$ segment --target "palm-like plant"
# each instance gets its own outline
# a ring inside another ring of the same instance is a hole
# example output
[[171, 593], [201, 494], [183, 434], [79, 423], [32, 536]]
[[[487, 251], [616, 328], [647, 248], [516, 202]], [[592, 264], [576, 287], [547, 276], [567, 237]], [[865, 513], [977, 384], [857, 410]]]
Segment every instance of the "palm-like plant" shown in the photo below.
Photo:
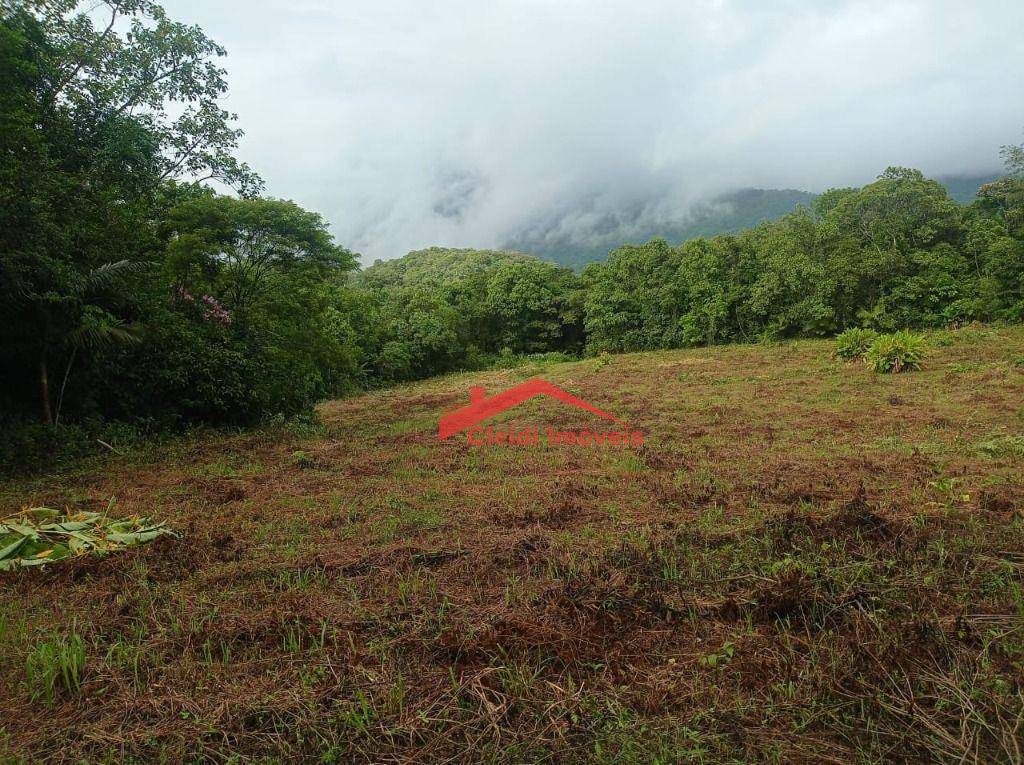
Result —
[[[121, 260], [86, 271], [64, 274], [62, 289], [22, 291], [22, 299], [35, 313], [39, 334], [38, 380], [42, 417], [48, 424], [57, 424], [70, 372], [78, 355], [139, 341], [141, 327], [117, 317], [113, 312], [128, 301], [127, 289], [132, 277], [146, 267], [146, 263]], [[55, 416], [51, 401], [49, 378], [49, 360], [55, 354], [66, 355], [67, 360], [58, 396]]]

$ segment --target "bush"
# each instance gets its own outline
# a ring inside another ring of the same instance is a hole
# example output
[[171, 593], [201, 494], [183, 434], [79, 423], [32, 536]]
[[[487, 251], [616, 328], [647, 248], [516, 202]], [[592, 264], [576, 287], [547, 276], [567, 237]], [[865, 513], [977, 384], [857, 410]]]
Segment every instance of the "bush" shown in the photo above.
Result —
[[836, 338], [836, 347], [834, 351], [835, 356], [846, 361], [850, 361], [863, 358], [868, 350], [877, 339], [879, 334], [874, 330], [865, 328], [850, 328], [839, 334]]
[[468, 359], [471, 364], [467, 364], [465, 368], [471, 370], [492, 370], [517, 369], [531, 364], [540, 366], [577, 361], [578, 357], [562, 351], [553, 351], [521, 354], [517, 353], [506, 347], [498, 353], [476, 353]]
[[92, 419], [74, 423], [61, 424], [58, 428], [41, 422], [25, 420], [12, 420], [0, 418], [0, 477], [10, 475], [48, 470], [79, 459], [108, 451], [107, 447], [100, 445], [100, 439], [116, 448], [129, 447], [148, 439], [144, 426], [119, 422], [108, 422]]
[[880, 336], [873, 342], [865, 355], [865, 359], [875, 372], [886, 373], [896, 373], [920, 369], [920, 363], [924, 357], [925, 340], [922, 336], [905, 330], [896, 333]]
[[103, 417], [129, 422], [150, 421], [159, 429], [170, 431], [197, 424], [255, 426], [279, 414], [286, 418], [310, 412], [317, 401], [342, 393], [355, 376], [355, 361], [344, 353], [344, 338], [339, 339], [319, 326], [311, 314], [295, 312], [301, 319], [257, 317], [225, 327], [193, 317], [158, 302], [150, 311], [156, 318], [147, 328], [144, 342], [118, 350], [95, 363], [92, 376], [81, 378], [75, 390], [92, 399], [93, 405]]

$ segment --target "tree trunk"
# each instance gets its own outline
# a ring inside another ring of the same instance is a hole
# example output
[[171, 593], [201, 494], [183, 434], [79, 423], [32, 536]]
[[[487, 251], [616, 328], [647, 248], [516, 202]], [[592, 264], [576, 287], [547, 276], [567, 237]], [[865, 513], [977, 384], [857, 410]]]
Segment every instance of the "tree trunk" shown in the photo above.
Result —
[[50, 401], [50, 394], [46, 359], [45, 352], [41, 354], [39, 362], [39, 386], [41, 409], [43, 420], [49, 425], [53, 425], [53, 419]]
[[58, 394], [56, 409], [54, 416], [54, 426], [56, 427], [59, 423], [63, 405], [64, 395], [70, 372], [77, 353], [77, 347], [72, 349]]

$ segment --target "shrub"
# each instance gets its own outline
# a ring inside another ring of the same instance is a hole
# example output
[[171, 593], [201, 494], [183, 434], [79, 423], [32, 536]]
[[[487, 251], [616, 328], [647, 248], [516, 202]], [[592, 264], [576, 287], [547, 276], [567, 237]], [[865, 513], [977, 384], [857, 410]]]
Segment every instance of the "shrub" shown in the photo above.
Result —
[[[90, 419], [54, 427], [38, 421], [10, 419], [0, 416], [0, 477], [46, 470], [99, 453], [105, 453], [112, 447], [116, 449], [130, 448], [151, 439], [143, 423], [131, 424]], [[111, 446], [104, 446], [101, 441]]]
[[572, 362], [578, 360], [578, 358], [568, 353], [560, 351], [550, 351], [544, 352], [526, 354], [526, 361], [543, 364], [552, 364]]
[[878, 337], [878, 333], [874, 330], [865, 328], [852, 328], [844, 331], [836, 337], [836, 346], [833, 354], [838, 358], [848, 361], [863, 358], [868, 350]]
[[514, 353], [511, 349], [506, 347], [497, 354], [481, 354], [475, 357], [475, 361], [479, 366], [469, 368], [484, 369], [514, 369], [523, 367], [529, 364], [534, 364], [542, 366], [553, 364], [577, 361], [577, 357], [561, 351], [553, 351], [522, 354]]
[[880, 336], [873, 342], [865, 355], [865, 359], [874, 371], [884, 373], [896, 373], [920, 369], [920, 363], [924, 357], [925, 340], [922, 336], [904, 330], [896, 333]]

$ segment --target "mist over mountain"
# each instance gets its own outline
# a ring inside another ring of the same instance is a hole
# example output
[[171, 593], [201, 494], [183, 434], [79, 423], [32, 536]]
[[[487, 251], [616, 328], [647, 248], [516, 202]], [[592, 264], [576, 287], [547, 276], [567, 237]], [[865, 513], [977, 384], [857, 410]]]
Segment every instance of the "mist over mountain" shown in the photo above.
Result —
[[974, 200], [978, 190], [981, 186], [991, 182], [1004, 175], [1004, 173], [994, 171], [986, 173], [951, 176], [942, 176], [935, 178], [945, 186], [950, 197], [962, 204], [968, 204]]
[[760, 217], [781, 214], [802, 198], [730, 200], [738, 189], [821, 191], [831, 186], [862, 186], [891, 164], [917, 168], [929, 176], [962, 175], [1000, 166], [999, 147], [1020, 141], [1024, 107], [1009, 85], [1024, 61], [1024, 4], [995, 0], [965, 3], [948, 0], [796, 0], [777, 4], [748, 0], [556, 2], [529, 1], [328, 3], [321, 0], [250, 0], [241, 25], [233, 2], [166, 0], [170, 15], [199, 25], [229, 51], [227, 108], [244, 126], [239, 155], [259, 170], [271, 193], [322, 213], [337, 239], [369, 264], [430, 246], [488, 248], [514, 245], [575, 262], [600, 257], [620, 242], [736, 229]]
[[504, 244], [508, 249], [525, 252], [577, 269], [591, 262], [603, 260], [610, 251], [623, 244], [641, 242], [660, 236], [674, 245], [692, 238], [739, 231], [753, 226], [765, 220], [774, 220], [796, 209], [799, 204], [808, 205], [814, 200], [815, 194], [798, 190], [751, 189], [721, 195], [707, 201], [695, 203], [676, 219], [654, 217], [646, 207], [634, 206], [617, 211], [572, 210], [523, 229]]
[[[528, 253], [578, 270], [588, 263], [603, 260], [610, 251], [623, 244], [643, 242], [660, 236], [675, 245], [692, 238], [739, 232], [765, 221], [775, 220], [795, 210], [801, 205], [810, 206], [817, 193], [793, 189], [767, 189], [747, 188], [722, 194], [705, 201], [694, 202], [686, 209], [673, 213], [656, 204], [632, 204], [619, 209], [601, 209], [599, 202], [592, 199], [575, 207], [569, 208], [525, 226], [503, 244], [506, 249]], [[973, 200], [978, 188], [999, 176], [994, 173], [938, 177], [953, 198], [964, 205]]]

